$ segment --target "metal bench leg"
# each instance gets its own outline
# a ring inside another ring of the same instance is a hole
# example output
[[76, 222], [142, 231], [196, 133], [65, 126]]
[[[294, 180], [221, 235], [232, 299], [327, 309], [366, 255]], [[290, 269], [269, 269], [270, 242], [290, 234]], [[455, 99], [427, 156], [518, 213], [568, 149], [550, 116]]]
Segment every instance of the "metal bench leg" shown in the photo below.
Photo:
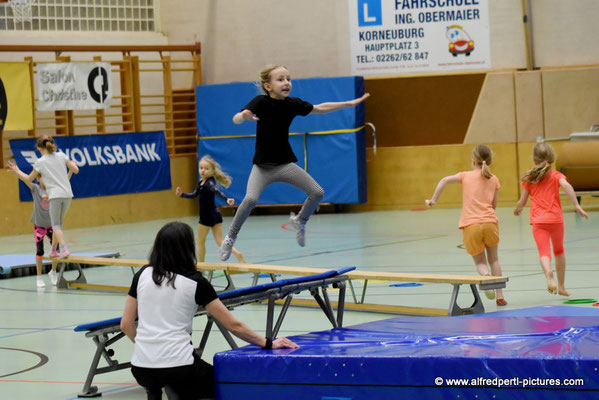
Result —
[[283, 321], [285, 317], [291, 303], [293, 297], [290, 293], [286, 298], [278, 317], [277, 321], [273, 329], [272, 336], [270, 339], [274, 339], [277, 336]]
[[359, 304], [358, 303], [354, 288], [351, 280], [348, 280], [350, 289], [351, 289], [351, 293], [353, 298], [354, 303], [357, 304]]
[[199, 345], [196, 349], [195, 351], [198, 356], [201, 357], [205, 348], [208, 339], [214, 322], [212, 317], [208, 315], [207, 320], [201, 340]]
[[94, 377], [96, 374], [98, 364], [106, 345], [104, 340], [100, 340], [98, 337], [94, 337], [93, 340], [96, 345], [96, 350], [85, 382], [82, 391], [78, 396], [83, 398], [90, 397], [98, 397], [102, 395], [98, 392], [97, 386], [91, 386]]
[[337, 312], [337, 324], [340, 329], [343, 325], [343, 321], [344, 307], [345, 302], [346, 286], [345, 282], [340, 282], [336, 285], [339, 290], [339, 294]]
[[362, 295], [361, 299], [360, 304], [364, 304], [366, 292], [368, 281], [369, 280], [365, 279], [363, 288]]
[[450, 316], [462, 315], [469, 314], [484, 313], [484, 307], [481, 299], [475, 284], [470, 284], [471, 289], [474, 299], [474, 301], [470, 307], [466, 308], [462, 308], [457, 305], [457, 296], [458, 298], [460, 284], [453, 284], [454, 288], [452, 294], [449, 307], [448, 314]]
[[[334, 328], [337, 328], [337, 323], [334, 316], [329, 301], [328, 304], [328, 308], [324, 300], [321, 297], [318, 291], [318, 287], [314, 288], [311, 288], [310, 291], [311, 294], [314, 298], [317, 303], [330, 321]], [[327, 293], [323, 291], [323, 295]], [[326, 298], [328, 301], [328, 296]]]
[[[87, 283], [84, 273], [80, 264], [78, 263], [71, 263], [67, 260], [59, 262], [59, 269], [57, 282], [56, 286], [60, 289], [67, 289], [70, 283]], [[75, 280], [68, 280], [63, 277], [65, 272], [67, 264], [73, 264], [76, 268], [79, 274]]]
[[235, 286], [230, 275], [227, 271], [224, 271], [225, 276], [227, 281], [227, 285], [224, 291], [228, 291], [236, 289], [235, 288]]

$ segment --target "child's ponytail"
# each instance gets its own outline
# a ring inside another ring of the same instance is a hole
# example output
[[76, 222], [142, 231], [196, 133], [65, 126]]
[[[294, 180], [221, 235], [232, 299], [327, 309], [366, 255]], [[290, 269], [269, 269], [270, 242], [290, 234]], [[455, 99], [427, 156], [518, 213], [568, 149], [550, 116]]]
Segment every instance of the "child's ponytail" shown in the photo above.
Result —
[[487, 146], [482, 144], [477, 146], [473, 149], [472, 156], [473, 160], [476, 164], [481, 166], [481, 173], [485, 178], [490, 179], [493, 175], [489, 166], [492, 162], [492, 150]]
[[533, 158], [535, 165], [524, 174], [521, 179], [522, 182], [537, 183], [541, 181], [551, 169], [551, 165], [555, 160], [555, 154], [551, 146], [547, 143], [538, 143], [533, 149]]
[[47, 151], [50, 154], [56, 151], [58, 149], [57, 148], [54, 141], [51, 137], [47, 135], [44, 135], [37, 139], [37, 146], [39, 149], [43, 149]]

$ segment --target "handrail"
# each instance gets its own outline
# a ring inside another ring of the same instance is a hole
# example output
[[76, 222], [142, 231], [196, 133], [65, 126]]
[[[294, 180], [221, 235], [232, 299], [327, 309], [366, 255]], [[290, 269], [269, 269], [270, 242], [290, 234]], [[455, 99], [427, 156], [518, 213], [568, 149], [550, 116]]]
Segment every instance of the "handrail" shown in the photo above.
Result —
[[185, 51], [189, 51], [193, 54], [201, 54], [201, 43], [197, 42], [192, 45], [0, 45], [0, 52], [26, 52], [30, 53], [39, 52], [56, 52], [60, 53], [65, 52], [120, 52], [124, 53], [137, 52], [162, 52]]

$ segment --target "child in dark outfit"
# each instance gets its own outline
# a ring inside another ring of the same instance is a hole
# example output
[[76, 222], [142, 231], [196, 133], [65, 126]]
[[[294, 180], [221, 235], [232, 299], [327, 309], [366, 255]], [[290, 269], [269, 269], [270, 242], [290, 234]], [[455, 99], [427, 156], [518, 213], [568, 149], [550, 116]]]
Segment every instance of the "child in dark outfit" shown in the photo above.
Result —
[[357, 99], [341, 102], [329, 102], [313, 105], [296, 97], [289, 97], [292, 86], [290, 74], [284, 66], [268, 66], [260, 72], [261, 87], [265, 93], [256, 97], [233, 117], [233, 122], [238, 125], [246, 121], [257, 121], [255, 156], [253, 160], [253, 166], [248, 181], [246, 194], [234, 217], [228, 232], [220, 249], [220, 259], [225, 262], [229, 257], [238, 234], [243, 224], [256, 204], [262, 191], [269, 185], [276, 182], [284, 182], [302, 190], [308, 195], [297, 217], [292, 213], [288, 224], [296, 233], [296, 240], [301, 247], [305, 246], [305, 225], [311, 215], [316, 209], [324, 195], [324, 191], [309, 174], [295, 163], [297, 159], [292, 150], [288, 140], [290, 124], [297, 115], [305, 116], [311, 113], [327, 113], [347, 107], [355, 107], [369, 97], [368, 93]]
[[[217, 209], [215, 203], [215, 194], [224, 199], [230, 205], [234, 204], [234, 198], [228, 198], [219, 188], [217, 182], [221, 184], [225, 187], [229, 187], [231, 183], [231, 178], [223, 172], [219, 164], [211, 157], [207, 155], [201, 158], [199, 162], [199, 173], [200, 177], [193, 192], [189, 193], [183, 193], [180, 187], [176, 187], [176, 195], [183, 198], [192, 199], [199, 197], [199, 215], [200, 213], [198, 228], [198, 260], [204, 263], [206, 251], [205, 243], [207, 235], [211, 229], [216, 243], [220, 247], [222, 243], [222, 216]], [[232, 251], [235, 255], [240, 263], [246, 263], [242, 253], [233, 248]]]

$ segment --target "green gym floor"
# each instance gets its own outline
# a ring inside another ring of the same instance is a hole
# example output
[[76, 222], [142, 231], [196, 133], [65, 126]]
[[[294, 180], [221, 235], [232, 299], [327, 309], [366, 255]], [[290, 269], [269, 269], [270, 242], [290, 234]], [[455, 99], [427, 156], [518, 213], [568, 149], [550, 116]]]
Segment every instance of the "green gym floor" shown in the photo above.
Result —
[[[461, 246], [461, 233], [457, 228], [460, 209], [432, 209], [424, 211], [386, 211], [343, 214], [315, 214], [307, 226], [307, 244], [305, 248], [298, 247], [293, 233], [281, 228], [288, 221], [285, 215], [251, 216], [244, 226], [236, 244], [249, 263], [275, 265], [327, 268], [354, 266], [359, 270], [476, 275], [472, 259]], [[95, 349], [91, 340], [72, 330], [76, 325], [121, 316], [125, 294], [73, 289], [58, 291], [44, 274], [47, 287], [37, 290], [34, 276], [0, 280], [0, 398], [5, 399], [74, 399], [81, 390]], [[504, 275], [510, 279], [504, 292], [508, 305], [500, 308], [483, 296], [486, 312], [544, 305], [561, 305], [566, 298], [549, 294], [539, 263], [526, 208], [521, 217], [512, 216], [512, 208], [497, 209], [500, 223], [499, 255]], [[571, 298], [599, 298], [599, 212], [589, 207], [590, 220], [584, 220], [565, 208], [566, 286], [572, 293]], [[120, 252], [123, 258], [146, 259], [155, 235], [166, 220], [69, 230], [67, 215], [66, 234], [72, 254], [90, 252], [107, 253]], [[446, 308], [449, 304], [452, 285], [427, 283], [420, 286], [390, 286], [399, 282], [376, 281], [368, 283], [366, 302], [422, 307]], [[145, 399], [145, 393], [137, 384], [127, 369], [97, 376], [95, 382], [105, 399]], [[288, 313], [279, 335], [290, 336], [331, 328], [330, 324], [319, 309], [293, 307]], [[89, 283], [127, 286], [133, 273], [127, 267], [96, 267], [83, 270]], [[235, 315], [258, 332], [265, 332], [265, 305], [247, 305], [234, 310]], [[33, 251], [33, 234], [0, 238], [0, 254], [21, 254]], [[345, 311], [344, 326], [392, 317], [397, 315], [371, 312]], [[229, 349], [225, 341], [216, 330], [211, 336], [203, 358], [211, 363], [214, 353]], [[127, 339], [113, 345], [118, 361], [129, 361], [133, 346]], [[210, 235], [207, 240], [207, 261], [218, 261], [216, 245]], [[197, 345], [205, 321], [204, 317], [195, 319], [193, 341]], [[462, 289], [458, 302], [463, 306], [469, 305], [472, 297], [468, 290]], [[250, 285], [251, 276], [234, 276], [237, 287]], [[184, 222], [197, 229], [197, 218], [185, 218]], [[218, 290], [226, 283], [222, 277], [212, 281]], [[361, 295], [362, 283], [354, 282], [357, 296]], [[77, 272], [69, 271], [67, 277], [74, 280]], [[228, 227], [231, 217], [225, 217], [224, 228]], [[578, 306], [593, 307], [592, 303]]]

